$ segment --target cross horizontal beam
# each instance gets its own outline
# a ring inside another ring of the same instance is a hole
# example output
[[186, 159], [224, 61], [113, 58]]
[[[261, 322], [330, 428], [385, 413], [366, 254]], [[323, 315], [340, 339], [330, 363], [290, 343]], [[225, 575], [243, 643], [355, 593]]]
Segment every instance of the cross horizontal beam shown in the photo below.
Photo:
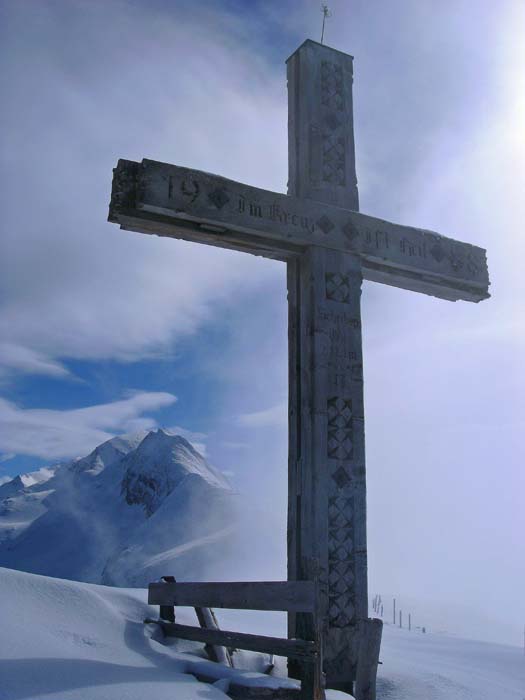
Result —
[[363, 278], [454, 301], [459, 299], [476, 302], [487, 298], [489, 283], [485, 249], [444, 237], [431, 231], [395, 224], [367, 215], [307, 199], [301, 199], [253, 187], [205, 172], [145, 159], [140, 163], [120, 159], [114, 172], [109, 221], [117, 223], [124, 229], [190, 240], [285, 260], [304, 251], [308, 246], [318, 246], [360, 256]]

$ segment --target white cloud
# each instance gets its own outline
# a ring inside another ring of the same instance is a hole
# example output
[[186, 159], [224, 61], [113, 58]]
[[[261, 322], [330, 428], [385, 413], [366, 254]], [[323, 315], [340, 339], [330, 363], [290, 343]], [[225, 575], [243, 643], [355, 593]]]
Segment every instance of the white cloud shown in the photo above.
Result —
[[99, 444], [117, 434], [134, 432], [155, 427], [156, 423], [153, 418], [141, 415], [171, 405], [177, 400], [172, 394], [161, 392], [137, 392], [122, 400], [71, 410], [29, 409], [21, 408], [10, 402], [0, 398], [0, 449], [11, 453], [35, 456], [50, 460], [69, 458], [85, 455]]
[[[186, 15], [177, 11], [153, 12], [119, 1], [86, 3], [72, 10], [63, 4], [42, 3], [35, 14], [16, 4], [9, 9], [11, 30], [2, 47], [4, 94], [2, 165], [10, 174], [3, 184], [4, 205], [0, 281], [0, 336], [6, 344], [0, 356], [4, 370], [67, 377], [68, 372], [58, 358], [134, 360], [173, 353], [174, 342], [189, 335], [227, 304], [274, 277], [275, 267], [250, 256], [189, 243], [126, 232], [106, 222], [112, 171], [119, 157], [139, 160], [144, 157], [184, 164], [282, 190], [286, 181], [286, 106], [283, 74], [262, 63], [259, 55], [243, 42], [233, 43], [224, 40], [223, 31], [238, 31], [235, 22], [224, 29], [226, 15], [201, 8]], [[68, 28], [69, 42], [62, 42], [64, 21]], [[208, 12], [205, 22], [198, 14]]]
[[237, 420], [238, 424], [244, 427], [254, 428], [269, 427], [286, 427], [288, 418], [288, 408], [286, 403], [280, 403], [267, 409], [251, 413], [246, 413], [238, 416]]
[[67, 368], [55, 360], [49, 358], [39, 352], [23, 346], [8, 342], [0, 344], [0, 377], [11, 372], [19, 372], [29, 374], [35, 374], [46, 375], [59, 378], [65, 378], [71, 376]]

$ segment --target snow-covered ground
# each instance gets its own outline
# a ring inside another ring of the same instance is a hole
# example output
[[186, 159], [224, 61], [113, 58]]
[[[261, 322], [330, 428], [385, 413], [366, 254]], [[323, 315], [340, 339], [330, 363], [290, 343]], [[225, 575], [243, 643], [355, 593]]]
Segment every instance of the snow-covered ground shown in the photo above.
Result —
[[522, 648], [475, 641], [442, 634], [423, 634], [385, 625], [384, 629], [378, 687], [378, 700], [525, 700], [525, 657]]
[[[162, 644], [154, 626], [144, 626], [141, 620], [158, 612], [146, 604], [146, 590], [120, 589], [51, 578], [0, 568], [0, 595], [2, 614], [0, 629], [0, 700], [28, 700], [38, 698], [56, 700], [224, 700], [228, 676], [238, 683], [241, 672], [246, 683], [274, 684], [279, 681], [254, 671], [264, 667], [265, 659], [260, 655], [244, 653], [236, 660], [250, 668], [247, 672], [231, 671], [206, 660], [198, 645], [187, 642], [175, 642], [169, 646]], [[487, 644], [441, 635], [413, 633], [386, 625], [385, 629], [379, 685], [378, 700], [525, 700], [525, 657], [519, 648]], [[273, 625], [273, 634], [282, 634], [283, 618], [260, 613], [267, 629], [255, 630], [259, 616], [252, 616], [248, 623], [243, 613], [219, 611], [219, 621], [225, 626], [240, 629], [249, 624], [252, 630], [268, 633], [268, 624]], [[191, 673], [212, 675], [218, 679], [215, 685], [199, 683]], [[178, 620], [196, 625], [192, 610], [181, 609]], [[349, 698], [343, 694], [329, 691], [330, 700]]]

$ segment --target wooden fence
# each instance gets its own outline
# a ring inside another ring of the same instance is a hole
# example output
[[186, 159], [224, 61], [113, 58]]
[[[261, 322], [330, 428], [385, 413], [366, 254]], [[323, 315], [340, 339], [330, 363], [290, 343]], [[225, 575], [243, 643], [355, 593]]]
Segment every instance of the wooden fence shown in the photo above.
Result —
[[[161, 606], [160, 619], [156, 621], [162, 628], [165, 635], [200, 642], [213, 647], [237, 648], [293, 658], [300, 662], [302, 672], [300, 696], [302, 700], [323, 700], [325, 696], [322, 668], [322, 622], [318, 609], [317, 583], [312, 581], [262, 582], [178, 583], [173, 579], [149, 584], [149, 604]], [[191, 606], [197, 609], [222, 608], [293, 612], [304, 616], [303, 639], [287, 639], [177, 624], [173, 610], [174, 606]]]

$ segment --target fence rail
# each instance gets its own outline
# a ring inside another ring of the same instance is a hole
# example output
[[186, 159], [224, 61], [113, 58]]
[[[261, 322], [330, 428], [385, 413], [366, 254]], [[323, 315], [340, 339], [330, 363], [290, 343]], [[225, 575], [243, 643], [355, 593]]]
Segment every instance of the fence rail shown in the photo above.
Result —
[[[165, 636], [200, 642], [207, 644], [267, 653], [312, 662], [318, 657], [318, 649], [315, 642], [298, 639], [286, 639], [222, 630], [215, 630], [159, 621]], [[158, 622], [154, 620], [146, 620], [146, 622]]]
[[150, 584], [148, 602], [155, 605], [170, 606], [182, 606], [280, 611], [300, 613], [316, 613], [317, 587], [314, 581], [289, 581], [281, 582], [271, 581], [269, 582], [216, 582], [194, 583], [162, 582]]

